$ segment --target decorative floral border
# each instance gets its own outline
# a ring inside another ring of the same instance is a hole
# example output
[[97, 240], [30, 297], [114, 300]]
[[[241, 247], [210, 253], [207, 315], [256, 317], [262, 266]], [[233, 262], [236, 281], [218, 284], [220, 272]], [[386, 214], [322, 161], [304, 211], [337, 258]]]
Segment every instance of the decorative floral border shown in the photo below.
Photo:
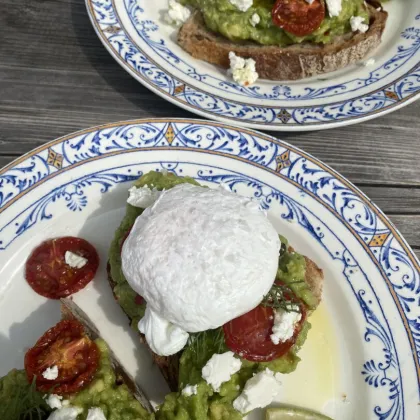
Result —
[[[195, 68], [185, 63], [167, 48], [164, 41], [159, 36], [157, 23], [147, 19], [140, 19], [138, 14], [144, 12], [136, 0], [125, 0], [128, 15], [137, 29], [145, 44], [161, 57], [166, 57], [169, 69], [175, 61], [189, 78], [202, 81], [202, 89], [196, 88], [184, 80], [180, 80], [158, 65], [137, 45], [133, 41], [123, 27], [113, 0], [86, 0], [88, 9], [93, 25], [104, 44], [123, 67], [144, 84], [162, 96], [185, 108], [207, 117], [238, 122], [250, 126], [282, 130], [307, 130], [313, 128], [327, 128], [332, 125], [353, 123], [362, 118], [372, 118], [377, 114], [387, 112], [413, 100], [420, 94], [420, 72], [418, 54], [420, 47], [420, 14], [413, 21], [413, 26], [405, 29], [402, 34], [396, 55], [379, 68], [372, 71], [366, 78], [353, 80], [327, 89], [306, 88], [305, 94], [296, 94], [289, 85], [279, 85], [270, 92], [262, 92], [260, 87], [241, 88], [231, 83], [206, 75], [199, 74]], [[350, 99], [340, 100], [340, 96], [357, 90], [361, 87], [374, 86], [377, 81], [389, 77], [391, 81], [385, 88], [373, 90], [369, 94]], [[291, 106], [281, 107], [274, 105], [271, 101], [276, 98], [293, 103], [300, 100], [309, 100], [318, 99], [315, 106]], [[392, 80], [391, 74], [405, 63], [412, 63], [412, 70], [396, 80]], [[253, 100], [258, 99], [263, 102], [260, 106], [233, 100], [229, 97], [233, 92]], [[219, 95], [214, 95], [205, 85], [211, 82], [213, 91], [218, 83]], [[151, 33], [157, 34], [158, 38], [152, 40]], [[337, 102], [331, 103], [332, 97], [337, 97]]]
[[[413, 358], [418, 370], [420, 355], [420, 332], [418, 300], [420, 296], [420, 266], [414, 255], [389, 221], [366, 197], [346, 180], [314, 158], [295, 148], [275, 139], [254, 132], [209, 122], [174, 120], [153, 120], [112, 124], [80, 132], [55, 141], [36, 150], [0, 171], [0, 215], [22, 197], [48, 180], [67, 170], [102, 159], [135, 151], [184, 150], [227, 157], [247, 163], [276, 175], [319, 202], [354, 233], [367, 254], [380, 270], [400, 313], [413, 349]], [[239, 184], [246, 184], [267, 208], [275, 201], [282, 206], [282, 218], [300, 223], [329, 252], [332, 258], [342, 262], [344, 274], [352, 286], [366, 321], [365, 341], [380, 340], [383, 353], [380, 361], [377, 356], [366, 361], [361, 372], [368, 384], [385, 392], [390, 403], [386, 408], [383, 403], [374, 408], [378, 419], [404, 419], [404, 404], [398, 358], [390, 329], [374, 290], [354, 257], [337, 236], [333, 250], [325, 241], [327, 235], [334, 235], [325, 224], [306, 208], [291, 197], [246, 175], [238, 174], [226, 169], [188, 163], [200, 167], [195, 177], [208, 182], [226, 183], [233, 191]], [[53, 217], [52, 207], [64, 203], [71, 212], [83, 211], [88, 201], [87, 189], [98, 188], [103, 194], [113, 185], [134, 179], [141, 173], [135, 170], [147, 164], [120, 166], [87, 174], [55, 188], [20, 212], [13, 213], [13, 219], [0, 227], [0, 251], [6, 249], [10, 243], [38, 222]], [[166, 162], [164, 168], [182, 174], [182, 162]], [[365, 276], [367, 286], [356, 285], [356, 275]]]

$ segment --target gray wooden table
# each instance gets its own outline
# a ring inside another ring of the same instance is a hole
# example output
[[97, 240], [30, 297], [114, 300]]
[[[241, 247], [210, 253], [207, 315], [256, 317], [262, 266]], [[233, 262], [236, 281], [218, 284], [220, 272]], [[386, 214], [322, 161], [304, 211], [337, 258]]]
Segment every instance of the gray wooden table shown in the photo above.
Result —
[[[26, 152], [50, 140], [83, 128], [115, 121], [148, 117], [196, 117], [155, 95], [133, 79], [113, 60], [97, 38], [88, 18], [83, 0], [0, 0], [0, 167]], [[270, 133], [309, 152], [337, 170], [362, 189], [391, 219], [420, 257], [420, 101], [389, 115], [358, 125], [326, 131], [302, 133]]]

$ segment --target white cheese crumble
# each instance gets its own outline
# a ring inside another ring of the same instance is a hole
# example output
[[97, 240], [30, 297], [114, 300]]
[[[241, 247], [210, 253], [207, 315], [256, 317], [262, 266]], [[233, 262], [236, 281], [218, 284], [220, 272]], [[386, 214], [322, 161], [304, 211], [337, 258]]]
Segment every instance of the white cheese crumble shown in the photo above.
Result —
[[215, 392], [220, 392], [220, 386], [225, 382], [229, 381], [232, 375], [240, 370], [242, 364], [241, 360], [235, 357], [233, 352], [229, 351], [222, 354], [214, 354], [202, 369], [202, 376], [206, 381], [209, 385], [211, 385]]
[[47, 368], [42, 374], [43, 377], [48, 380], [53, 380], [57, 379], [58, 375], [58, 366], [54, 365], [54, 366]]
[[250, 58], [249, 59], [245, 59], [236, 55], [233, 51], [229, 53], [230, 67], [227, 73], [231, 74], [235, 82], [242, 86], [248, 86], [254, 83], [259, 77], [255, 67], [256, 64], [254, 60]]
[[79, 407], [71, 406], [66, 406], [68, 407], [63, 407], [52, 412], [48, 418], [48, 420], [76, 420], [79, 414], [83, 413], [83, 408]]
[[242, 12], [246, 12], [253, 4], [253, 0], [229, 0], [229, 2]]
[[182, 395], [187, 397], [189, 396], [196, 395], [197, 393], [197, 391], [198, 385], [187, 385], [182, 391]]
[[[217, 328], [256, 307], [270, 289], [277, 272], [280, 243], [278, 234], [256, 200], [238, 195], [220, 188], [214, 189], [185, 184], [181, 184], [162, 193], [156, 202], [138, 217], [122, 249], [122, 270], [132, 289], [145, 299], [148, 311], [142, 329], [150, 331], [149, 336], [158, 353], [167, 349], [162, 341], [173, 334], [178, 344], [187, 339], [187, 334]], [[156, 349], [162, 345], [164, 349]]]
[[311, 5], [314, 1], [315, 0], [306, 0], [307, 3]]
[[44, 397], [44, 398], [48, 406], [53, 409], [58, 408], [62, 408], [62, 401], [63, 397], [59, 395], [55, 394], [50, 394], [45, 396]]
[[364, 33], [368, 31], [369, 27], [370, 26], [362, 22], [366, 21], [365, 20], [365, 18], [360, 16], [354, 16], [350, 18], [350, 24], [353, 32], [360, 31], [358, 32]]
[[139, 331], [145, 335], [147, 343], [154, 353], [163, 356], [173, 355], [182, 349], [187, 343], [189, 337], [189, 333], [174, 324], [167, 321], [151, 309], [149, 305], [147, 305], [144, 317], [139, 321], [138, 325]]
[[260, 16], [256, 13], [255, 13], [251, 16], [250, 20], [250, 24], [254, 27], [258, 24], [260, 23]]
[[165, 17], [166, 22], [172, 25], [180, 26], [188, 20], [191, 14], [191, 12], [189, 8], [179, 3], [175, 0], [169, 0], [168, 5], [169, 8]]
[[339, 16], [342, 10], [342, 0], [326, 0], [326, 2], [329, 14], [330, 17], [334, 17]]
[[367, 67], [375, 65], [376, 61], [374, 58], [370, 58], [363, 63], [365, 67], [366, 66]]
[[73, 268], [77, 268], [80, 269], [86, 265], [88, 261], [87, 259], [74, 253], [70, 251], [66, 251], [65, 256], [65, 260], [66, 264]]
[[241, 394], [233, 402], [233, 407], [242, 414], [245, 414], [257, 408], [263, 408], [270, 404], [280, 393], [281, 389], [280, 374], [274, 374], [271, 370], [267, 369], [260, 372], [247, 381]]
[[137, 188], [134, 186], [129, 189], [129, 196], [127, 200], [127, 203], [135, 207], [143, 208], [143, 209], [148, 207], [152, 205], [156, 201], [159, 196], [161, 192], [154, 188], [152, 189], [147, 186]]
[[102, 409], [98, 407], [96, 407], [88, 409], [88, 413], [86, 419], [87, 420], [107, 420]]
[[271, 341], [277, 346], [280, 342], [284, 342], [288, 340], [293, 336], [295, 328], [297, 324], [301, 319], [302, 315], [298, 312], [288, 312], [281, 309], [275, 310], [274, 320], [274, 324], [272, 330], [273, 333], [270, 336]]

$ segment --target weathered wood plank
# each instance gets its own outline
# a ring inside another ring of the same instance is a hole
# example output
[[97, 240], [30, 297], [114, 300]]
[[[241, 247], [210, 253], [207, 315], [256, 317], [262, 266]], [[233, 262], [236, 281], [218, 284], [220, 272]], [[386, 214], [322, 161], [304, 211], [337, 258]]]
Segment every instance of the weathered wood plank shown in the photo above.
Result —
[[[79, 129], [108, 122], [128, 119], [158, 117], [195, 117], [149, 92], [127, 75], [130, 91], [118, 90], [118, 84], [113, 86], [91, 75], [87, 77], [78, 73], [70, 74], [65, 72], [54, 75], [49, 84], [51, 71], [27, 70], [18, 69], [9, 73], [21, 74], [23, 82], [10, 77], [0, 81], [0, 90], [4, 94], [0, 105], [1, 149], [3, 153], [21, 154], [40, 144]], [[418, 146], [420, 139], [420, 131], [414, 123], [420, 113], [420, 102], [411, 105], [388, 116], [354, 126], [320, 132], [300, 133], [272, 133], [278, 137], [284, 139], [312, 154], [339, 171], [355, 183], [384, 184], [420, 185], [420, 150]], [[115, 71], [123, 72], [119, 68]]]
[[[47, 141], [79, 129], [112, 121], [138, 118], [159, 117], [192, 117], [192, 115], [154, 95], [123, 71], [101, 44], [89, 21], [83, 0], [38, 1], [30, 0], [2, 0], [0, 4], [0, 28], [7, 28], [7, 40], [0, 44], [0, 127], [0, 152], [7, 154], [21, 154]], [[273, 133], [277, 137], [282, 138], [316, 156], [339, 171], [354, 182], [366, 184], [409, 185], [420, 185], [419, 149], [420, 132], [419, 128], [420, 102], [384, 117], [358, 125], [321, 132], [299, 133]]]
[[398, 111], [380, 118], [356, 125], [320, 132], [313, 132], [296, 134], [292, 133], [283, 133], [278, 136], [314, 155], [356, 183], [383, 184], [420, 185], [420, 167], [417, 163], [420, 156], [420, 149], [418, 145], [420, 141], [420, 124], [418, 118], [420, 114], [420, 101]]
[[358, 186], [373, 202], [387, 214], [420, 214], [420, 188], [393, 187], [381, 186], [366, 186], [362, 184]]
[[419, 230], [420, 222], [420, 215], [391, 215], [390, 219], [401, 233], [409, 244], [416, 249], [420, 250], [420, 228]]
[[[102, 45], [92, 28], [85, 9], [84, 0], [0, 0], [0, 106], [0, 167], [22, 154], [48, 141], [80, 129], [119, 120], [158, 117], [173, 117], [190, 118], [195, 116], [156, 96], [121, 69]], [[390, 217], [420, 255], [419, 225], [420, 219], [420, 121], [420, 101], [384, 117], [353, 126], [320, 132], [296, 133], [272, 133], [321, 159], [355, 183]]]
[[14, 156], [5, 156], [0, 154], [0, 168], [2, 168], [12, 162], [12, 161], [17, 158]]

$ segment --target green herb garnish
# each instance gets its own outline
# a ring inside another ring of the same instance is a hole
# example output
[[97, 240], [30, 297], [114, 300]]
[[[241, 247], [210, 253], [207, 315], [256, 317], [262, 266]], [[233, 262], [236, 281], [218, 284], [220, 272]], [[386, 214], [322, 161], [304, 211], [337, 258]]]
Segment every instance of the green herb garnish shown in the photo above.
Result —
[[199, 357], [203, 354], [207, 352], [209, 338], [211, 337], [212, 348], [215, 353], [222, 353], [226, 349], [224, 333], [222, 328], [218, 328], [218, 329], [206, 331], [190, 334], [188, 344], [193, 352]]
[[[300, 313], [301, 311], [300, 307], [301, 303], [296, 297], [292, 290], [287, 286], [283, 284], [277, 284], [275, 283], [267, 294], [263, 299], [262, 304], [264, 306], [270, 307], [274, 309], [281, 309], [287, 312], [293, 312]], [[304, 281], [295, 281], [288, 284], [302, 283]]]
[[27, 380], [25, 371], [21, 371], [14, 369], [6, 376], [0, 379], [0, 420], [45, 420], [51, 412], [50, 408], [43, 399], [43, 394], [36, 390], [35, 378], [31, 385]]

